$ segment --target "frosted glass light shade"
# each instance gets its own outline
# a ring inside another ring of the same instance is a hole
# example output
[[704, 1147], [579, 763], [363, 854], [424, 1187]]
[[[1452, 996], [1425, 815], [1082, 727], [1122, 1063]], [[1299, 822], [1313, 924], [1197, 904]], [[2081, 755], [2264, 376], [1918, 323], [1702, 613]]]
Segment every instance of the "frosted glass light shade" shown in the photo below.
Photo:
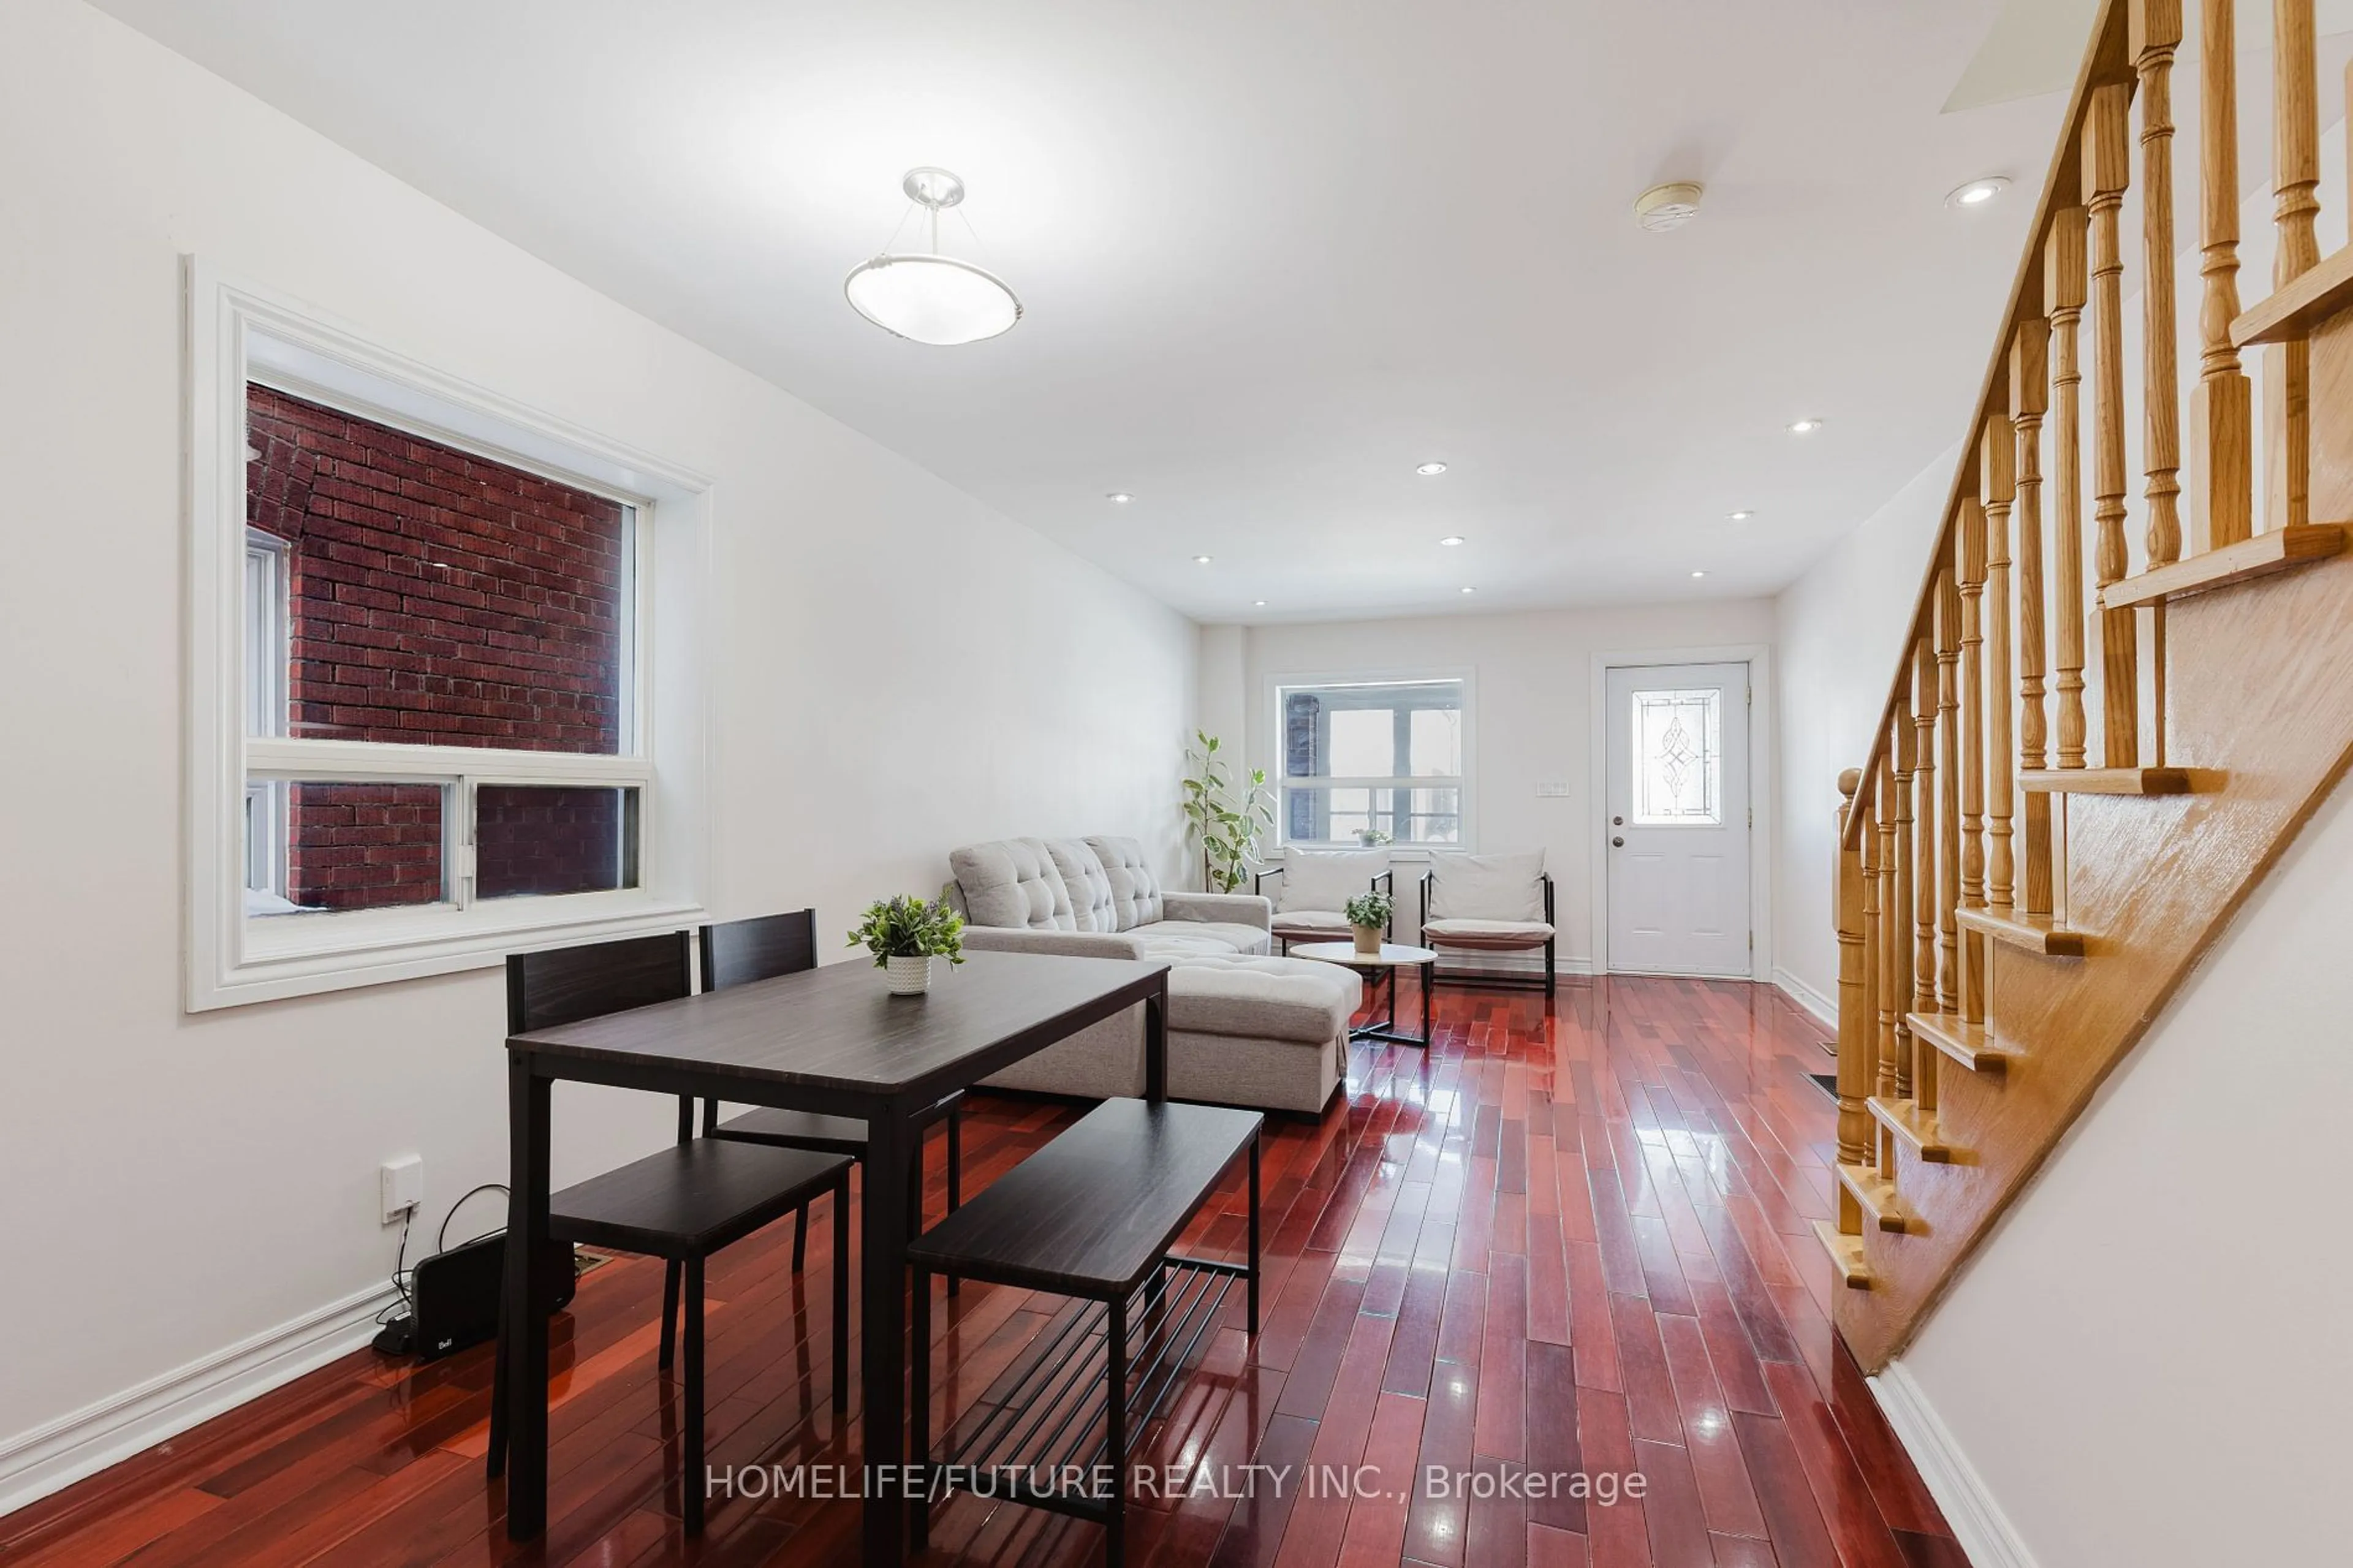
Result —
[[848, 301], [865, 318], [894, 334], [928, 345], [951, 346], [988, 339], [1009, 330], [1021, 317], [1022, 306], [1008, 286], [986, 269], [950, 257], [926, 254], [885, 255], [860, 264], [845, 280]]

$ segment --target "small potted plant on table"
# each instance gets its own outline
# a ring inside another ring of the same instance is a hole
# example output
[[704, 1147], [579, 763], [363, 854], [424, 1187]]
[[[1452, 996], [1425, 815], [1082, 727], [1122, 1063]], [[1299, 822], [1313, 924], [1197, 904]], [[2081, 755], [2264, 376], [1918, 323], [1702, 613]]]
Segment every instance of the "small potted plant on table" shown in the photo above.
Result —
[[871, 904], [849, 935], [849, 946], [864, 946], [874, 954], [875, 966], [886, 970], [888, 988], [892, 995], [917, 995], [928, 991], [934, 958], [945, 958], [952, 965], [964, 963], [961, 948], [962, 918], [952, 909], [944, 890], [939, 899], [928, 901], [913, 896], [901, 896]]
[[1377, 955], [1382, 945], [1385, 931], [1393, 914], [1395, 902], [1390, 895], [1377, 890], [1369, 890], [1353, 898], [1345, 904], [1344, 913], [1352, 929], [1356, 952], [1367, 956]]

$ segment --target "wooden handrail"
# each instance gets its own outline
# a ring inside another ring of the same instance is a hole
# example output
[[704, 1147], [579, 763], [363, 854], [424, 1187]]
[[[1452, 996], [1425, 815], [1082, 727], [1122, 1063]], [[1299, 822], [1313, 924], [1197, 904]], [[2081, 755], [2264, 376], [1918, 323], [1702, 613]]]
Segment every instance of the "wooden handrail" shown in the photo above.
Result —
[[[2101, 0], [2096, 21], [2073, 85], [2063, 122], [2067, 128], [2052, 155], [2030, 231], [2031, 240], [2014, 278], [2000, 321], [2004, 323], [1987, 363], [1972, 419], [1968, 457], [1957, 466], [1944, 510], [1946, 521], [1915, 599], [1916, 610], [1905, 642], [1926, 633], [1933, 618], [1937, 575], [1952, 554], [1954, 523], [1963, 497], [1976, 493], [1975, 431], [1988, 412], [1999, 405], [2008, 369], [2011, 327], [2027, 315], [2042, 313], [2042, 246], [2056, 214], [2079, 205], [2081, 134], [2093, 89], [2102, 85], [2122, 83], [2129, 92], [2135, 79], [2127, 50], [2127, 0]], [[1893, 677], [1860, 771], [1865, 779], [1873, 777], [1886, 747], [1902, 685], [1910, 676], [1906, 668]], [[1841, 841], [1853, 847], [1861, 820], [1850, 814]]]

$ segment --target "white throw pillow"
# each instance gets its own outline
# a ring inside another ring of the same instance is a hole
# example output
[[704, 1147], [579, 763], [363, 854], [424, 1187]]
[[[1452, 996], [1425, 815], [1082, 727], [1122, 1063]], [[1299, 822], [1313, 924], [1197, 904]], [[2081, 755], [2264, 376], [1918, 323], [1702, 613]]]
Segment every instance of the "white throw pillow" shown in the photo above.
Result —
[[1430, 918], [1516, 921], [1541, 921], [1546, 919], [1540, 877], [1544, 869], [1544, 852], [1486, 855], [1434, 850], [1430, 857], [1432, 878]]
[[1388, 850], [1382, 848], [1356, 851], [1308, 851], [1292, 847], [1284, 852], [1282, 875], [1277, 883], [1277, 912], [1342, 911], [1348, 900], [1369, 890], [1372, 879], [1390, 868]]

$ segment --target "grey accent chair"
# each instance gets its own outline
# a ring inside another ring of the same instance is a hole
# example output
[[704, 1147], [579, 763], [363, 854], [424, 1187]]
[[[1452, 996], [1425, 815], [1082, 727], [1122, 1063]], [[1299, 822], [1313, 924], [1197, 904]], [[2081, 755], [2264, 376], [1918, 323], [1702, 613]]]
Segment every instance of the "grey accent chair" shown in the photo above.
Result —
[[[1420, 943], [1442, 955], [1434, 971], [1436, 984], [1499, 989], [1540, 989], [1548, 998], [1556, 994], [1556, 939], [1554, 889], [1541, 850], [1512, 854], [1479, 855], [1455, 851], [1431, 851], [1431, 867], [1420, 879]], [[1501, 953], [1528, 953], [1542, 951], [1542, 975], [1476, 968], [1478, 957]], [[1443, 960], [1448, 952], [1472, 955], [1472, 967], [1450, 967]]]

